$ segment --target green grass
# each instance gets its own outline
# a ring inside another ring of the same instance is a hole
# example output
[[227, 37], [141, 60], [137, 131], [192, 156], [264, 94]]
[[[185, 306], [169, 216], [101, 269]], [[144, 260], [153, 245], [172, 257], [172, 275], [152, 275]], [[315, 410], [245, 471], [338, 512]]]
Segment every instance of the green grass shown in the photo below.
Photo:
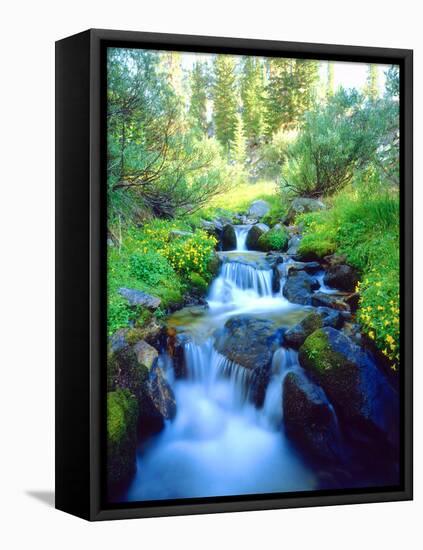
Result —
[[298, 216], [296, 221], [305, 223], [304, 237], [299, 248], [299, 254], [321, 257], [334, 252], [345, 255], [349, 264], [355, 266], [362, 275], [357, 290], [360, 294], [360, 302], [357, 317], [366, 336], [375, 343], [378, 348], [391, 363], [393, 369], [397, 369], [399, 358], [399, 197], [397, 192], [381, 186], [377, 188], [367, 188], [365, 180], [359, 184], [343, 191], [334, 197], [330, 209]]

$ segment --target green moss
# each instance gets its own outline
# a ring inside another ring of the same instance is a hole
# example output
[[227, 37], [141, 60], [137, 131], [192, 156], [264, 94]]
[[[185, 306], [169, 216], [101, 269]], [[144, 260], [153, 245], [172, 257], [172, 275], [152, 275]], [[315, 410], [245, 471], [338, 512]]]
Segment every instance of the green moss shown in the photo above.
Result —
[[320, 374], [331, 369], [335, 369], [342, 366], [345, 360], [341, 355], [333, 351], [328, 341], [327, 336], [322, 329], [318, 329], [308, 336], [300, 349], [301, 363], [308, 368], [315, 370]]
[[127, 481], [133, 473], [135, 469], [135, 458], [137, 437], [136, 430], [138, 415], [138, 406], [136, 398], [127, 390], [118, 390], [107, 393], [107, 430], [108, 452], [108, 478], [110, 483], [118, 483]]
[[287, 230], [284, 228], [272, 228], [267, 232], [260, 236], [258, 240], [258, 247], [260, 250], [267, 251], [273, 250], [280, 251], [284, 251], [287, 249], [289, 237]]
[[207, 281], [200, 275], [196, 272], [192, 272], [189, 276], [189, 281], [193, 288], [199, 292], [204, 293], [207, 291], [208, 285]]
[[323, 326], [323, 322], [321, 316], [319, 315], [315, 312], [312, 312], [304, 318], [301, 322], [301, 324], [306, 334], [309, 335]]
[[318, 234], [311, 234], [304, 236], [299, 245], [298, 250], [298, 254], [305, 259], [309, 259], [312, 260], [317, 259], [321, 259], [326, 256], [334, 253], [336, 248], [335, 243], [331, 239], [327, 238], [323, 238]]

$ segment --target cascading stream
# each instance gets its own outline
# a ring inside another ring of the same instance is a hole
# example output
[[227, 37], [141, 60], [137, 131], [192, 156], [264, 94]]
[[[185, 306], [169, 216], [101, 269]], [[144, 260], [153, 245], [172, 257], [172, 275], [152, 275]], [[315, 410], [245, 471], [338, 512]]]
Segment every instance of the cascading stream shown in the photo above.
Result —
[[[167, 424], [162, 432], [139, 450], [137, 473], [126, 495], [127, 500], [147, 500], [278, 492], [312, 489], [316, 487], [316, 479], [293, 450], [281, 430], [282, 418], [282, 385], [284, 376], [292, 369], [299, 368], [295, 352], [280, 347], [273, 356], [270, 379], [262, 408], [257, 409], [248, 398], [253, 371], [231, 361], [216, 351], [214, 331], [224, 325], [227, 319], [240, 314], [265, 318], [276, 315], [281, 323], [292, 324], [290, 316], [300, 308], [289, 303], [281, 294], [272, 293], [272, 271], [266, 262], [264, 254], [246, 251], [246, 238], [250, 226], [234, 226], [237, 237], [237, 250], [224, 255], [220, 272], [210, 288], [208, 299], [209, 307], [202, 317], [188, 320], [182, 329], [187, 339], [184, 349], [187, 378], [180, 380], [168, 379], [175, 393], [177, 408], [176, 418]], [[169, 371], [169, 356], [165, 362]]]

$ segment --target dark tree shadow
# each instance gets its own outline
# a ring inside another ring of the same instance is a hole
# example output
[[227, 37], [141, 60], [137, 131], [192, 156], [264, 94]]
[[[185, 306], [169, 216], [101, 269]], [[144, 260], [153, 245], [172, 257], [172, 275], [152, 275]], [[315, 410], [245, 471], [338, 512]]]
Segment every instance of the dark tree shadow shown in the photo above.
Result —
[[51, 491], [41, 491], [29, 490], [25, 492], [29, 496], [37, 500], [50, 507], [54, 507], [55, 503], [55, 495], [54, 491], [50, 490]]

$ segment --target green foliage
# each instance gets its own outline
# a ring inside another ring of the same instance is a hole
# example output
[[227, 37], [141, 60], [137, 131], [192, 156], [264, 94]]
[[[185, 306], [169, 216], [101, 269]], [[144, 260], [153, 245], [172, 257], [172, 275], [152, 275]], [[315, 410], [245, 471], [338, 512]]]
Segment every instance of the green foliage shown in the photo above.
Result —
[[378, 66], [375, 64], [369, 64], [368, 71], [367, 82], [365, 87], [364, 92], [367, 98], [371, 101], [376, 101], [379, 95], [378, 76]]
[[258, 244], [260, 250], [268, 251], [272, 250], [277, 251], [285, 251], [287, 248], [289, 238], [288, 233], [285, 227], [278, 228], [273, 228], [259, 237]]
[[349, 190], [345, 190], [334, 198], [332, 208], [312, 213], [301, 215], [297, 221], [302, 221], [305, 225], [304, 236], [299, 248], [300, 254], [322, 257], [335, 251], [346, 256], [348, 263], [356, 267], [362, 275], [361, 280], [357, 288], [360, 293], [360, 303], [357, 317], [368, 337], [373, 340], [378, 348], [391, 362], [393, 369], [397, 367], [399, 355], [399, 194], [377, 180], [373, 174], [366, 175]]
[[281, 129], [290, 129], [298, 126], [305, 112], [310, 109], [315, 95], [315, 88], [318, 78], [319, 62], [299, 59], [273, 58], [269, 60], [269, 77], [266, 89], [266, 114], [267, 134], [271, 135]]
[[282, 131], [277, 132], [268, 140], [262, 144], [257, 154], [259, 155], [259, 160], [250, 171], [256, 176], [265, 179], [273, 179], [279, 182], [282, 169], [288, 158], [289, 145], [293, 142], [296, 136], [296, 132], [288, 132], [280, 130]]
[[214, 104], [213, 119], [216, 136], [226, 152], [229, 152], [231, 143], [234, 141], [237, 124], [237, 118], [238, 104], [236, 90], [235, 59], [231, 56], [227, 55], [216, 55], [214, 66], [214, 83], [212, 91], [212, 95]]
[[135, 466], [136, 434], [136, 428], [138, 416], [138, 406], [136, 398], [126, 389], [122, 390], [120, 389], [107, 394], [107, 412], [108, 478], [111, 483], [118, 483], [124, 481], [133, 473]]
[[246, 159], [246, 142], [244, 132], [242, 117], [238, 113], [237, 118], [237, 123], [234, 140], [231, 146], [232, 156], [237, 163], [242, 167]]
[[139, 252], [131, 254], [129, 257], [130, 272], [133, 277], [142, 281], [151, 286], [159, 285], [166, 278], [175, 278], [175, 273], [172, 267], [164, 257], [156, 252], [147, 250], [146, 252]]
[[251, 56], [247, 56], [243, 61], [242, 66], [242, 72], [240, 90], [243, 106], [242, 111], [242, 115], [245, 131], [245, 135], [251, 144], [257, 145], [262, 138], [264, 130], [264, 114], [265, 110], [264, 95], [264, 68], [262, 59]]
[[202, 294], [205, 294], [208, 288], [208, 284], [207, 282], [199, 273], [195, 272], [191, 272], [189, 275], [189, 281], [193, 288], [198, 291]]
[[209, 84], [209, 78], [207, 72], [207, 66], [205, 63], [195, 62], [191, 75], [190, 74], [191, 94], [189, 112], [194, 128], [204, 135], [206, 134], [208, 129], [207, 112], [207, 95]]
[[332, 96], [325, 107], [320, 107], [307, 113], [298, 140], [289, 148], [289, 159], [283, 170], [282, 186], [290, 190], [293, 194], [310, 197], [316, 197], [333, 194], [350, 183], [356, 171], [367, 166], [376, 153], [379, 141], [379, 129], [370, 107], [365, 105], [363, 97], [355, 91], [347, 92], [341, 89], [336, 95]]

